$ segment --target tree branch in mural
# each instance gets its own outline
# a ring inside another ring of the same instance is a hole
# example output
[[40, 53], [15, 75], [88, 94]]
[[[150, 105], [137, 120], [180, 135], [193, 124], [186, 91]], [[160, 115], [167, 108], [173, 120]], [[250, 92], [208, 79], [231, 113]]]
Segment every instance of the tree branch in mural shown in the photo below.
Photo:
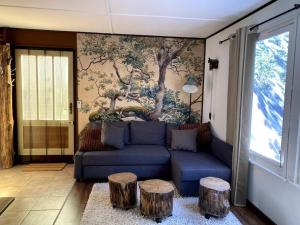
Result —
[[[201, 40], [152, 37], [122, 36], [116, 36], [92, 34], [80, 34], [79, 39], [81, 45], [78, 58], [79, 82], [84, 81], [90, 83], [85, 87], [85, 91], [96, 91], [97, 95], [91, 104], [83, 101], [82, 112], [88, 113], [94, 108], [99, 109], [90, 115], [90, 119], [123, 120], [128, 117], [134, 116], [144, 120], [165, 120], [173, 122], [182, 122], [186, 120], [188, 113], [188, 105], [182, 101], [179, 97], [180, 92], [166, 88], [166, 79], [167, 71], [170, 70], [175, 74], [171, 79], [176, 79], [189, 74], [194, 74], [200, 85], [202, 84], [203, 70], [203, 58], [195, 55], [191, 48], [203, 43]], [[202, 103], [202, 92], [198, 97], [193, 100], [192, 104]], [[199, 111], [191, 113], [195, 121], [200, 117]], [[133, 106], [120, 106], [124, 101], [133, 103]], [[110, 74], [101, 71], [103, 67], [109, 67]], [[158, 77], [154, 75], [158, 73]], [[168, 114], [172, 113], [172, 117]]]

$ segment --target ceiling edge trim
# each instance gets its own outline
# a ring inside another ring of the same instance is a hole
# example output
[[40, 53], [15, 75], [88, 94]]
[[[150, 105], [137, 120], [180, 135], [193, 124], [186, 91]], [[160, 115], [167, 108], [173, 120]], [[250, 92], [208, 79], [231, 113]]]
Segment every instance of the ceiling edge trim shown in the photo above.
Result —
[[238, 19], [226, 26], [213, 33], [206, 37], [204, 38], [207, 39], [217, 34], [230, 27], [239, 22], [252, 15], [261, 10], [274, 3], [278, 1], [279, 0], [272, 0], [254, 10], [242, 17]]

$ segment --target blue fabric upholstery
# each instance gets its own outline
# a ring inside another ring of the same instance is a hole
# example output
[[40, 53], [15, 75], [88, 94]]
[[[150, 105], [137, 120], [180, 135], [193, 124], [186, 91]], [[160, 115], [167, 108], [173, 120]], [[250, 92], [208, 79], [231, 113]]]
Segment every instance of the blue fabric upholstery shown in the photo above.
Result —
[[172, 130], [176, 130], [180, 128], [179, 127], [177, 124], [171, 123], [167, 123], [166, 126], [166, 141], [167, 147], [170, 147], [172, 143]]
[[193, 153], [193, 152], [178, 151], [170, 150], [171, 158], [171, 164], [172, 178], [176, 186], [182, 196], [191, 195], [193, 196], [198, 195], [199, 183], [200, 179], [208, 176], [212, 176], [220, 178], [225, 180], [230, 181], [231, 177], [231, 169], [225, 164], [210, 153], [204, 152]]
[[131, 144], [137, 145], [141, 144], [142, 145], [165, 145], [165, 140], [166, 126], [164, 122], [152, 122], [136, 121], [132, 121], [131, 124]]
[[213, 139], [210, 148], [211, 146], [211, 151], [215, 157], [216, 157], [223, 162], [230, 168], [232, 167], [232, 146], [224, 142], [216, 137], [213, 137]]
[[210, 153], [202, 152], [195, 153], [183, 151], [175, 151], [171, 150], [171, 160], [172, 168], [176, 171], [175, 175], [183, 181], [189, 181], [198, 180], [204, 177], [213, 176], [221, 178], [225, 180], [230, 180], [231, 172], [230, 168], [211, 154]]
[[82, 166], [83, 154], [85, 153], [78, 151], [77, 151], [75, 155], [74, 156], [74, 178], [78, 179], [79, 181], [82, 177], [82, 170], [83, 164]]
[[83, 160], [83, 165], [99, 165], [103, 166], [108, 165], [106, 166], [117, 165], [159, 165], [168, 164], [170, 156], [167, 150], [164, 146], [154, 145], [128, 145], [123, 149], [119, 150], [105, 151], [88, 152], [84, 153]]
[[[132, 172], [136, 174], [139, 179], [160, 178], [168, 179], [171, 169], [172, 173], [172, 178], [181, 195], [186, 196], [194, 196], [198, 195], [199, 183], [200, 179], [207, 176], [213, 176], [221, 178], [230, 182], [231, 176], [232, 147], [217, 138], [213, 138], [210, 148], [198, 148], [199, 152], [176, 151], [174, 150], [168, 151], [164, 145], [167, 144], [167, 146], [171, 144], [171, 138], [170, 136], [171, 130], [178, 128], [174, 124], [165, 126], [165, 123], [153, 122], [131, 122], [131, 129], [126, 125], [128, 130], [128, 139], [131, 130], [131, 143], [123, 149], [119, 150], [88, 152], [77, 152], [74, 157], [75, 166], [74, 169], [74, 177], [79, 180], [98, 178], [107, 178], [108, 175], [119, 172]], [[99, 126], [99, 123], [93, 123], [92, 126]]]
[[130, 137], [129, 122], [123, 122], [119, 121], [121, 122], [111, 122], [110, 124], [117, 127], [122, 128], [124, 128], [124, 144], [126, 145], [130, 144]]
[[114, 173], [125, 172], [131, 172], [137, 175], [138, 179], [160, 178], [165, 179], [169, 179], [170, 175], [170, 166], [168, 165], [132, 165], [128, 166], [122, 165], [113, 165], [111, 166], [84, 166], [83, 169], [83, 178], [86, 179], [106, 178], [110, 175]]

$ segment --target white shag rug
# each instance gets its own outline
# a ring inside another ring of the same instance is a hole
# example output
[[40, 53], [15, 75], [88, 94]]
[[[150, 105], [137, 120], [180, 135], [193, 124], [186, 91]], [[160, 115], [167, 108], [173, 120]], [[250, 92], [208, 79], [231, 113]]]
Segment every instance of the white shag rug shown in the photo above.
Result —
[[[151, 219], [141, 216], [139, 208], [139, 188], [138, 191], [138, 204], [136, 208], [125, 210], [116, 209], [112, 208], [110, 201], [108, 183], [98, 183], [94, 185], [90, 195], [80, 225], [103, 225], [101, 224], [109, 225], [157, 225], [158, 223]], [[241, 225], [241, 224], [231, 211], [226, 217], [221, 219], [213, 218], [207, 219], [200, 213], [198, 205], [198, 197], [181, 198], [176, 192], [175, 194], [173, 204], [173, 215], [162, 220], [161, 225], [190, 225], [194, 224], [209, 225]]]

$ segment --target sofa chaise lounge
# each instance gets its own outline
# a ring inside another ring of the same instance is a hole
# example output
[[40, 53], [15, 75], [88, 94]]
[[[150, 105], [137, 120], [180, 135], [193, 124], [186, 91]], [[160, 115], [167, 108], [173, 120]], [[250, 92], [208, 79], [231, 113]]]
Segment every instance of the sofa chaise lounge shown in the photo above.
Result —
[[[74, 157], [75, 164], [74, 173], [75, 180], [82, 181], [88, 179], [106, 179], [110, 174], [120, 172], [134, 172], [140, 180], [152, 178], [157, 178], [172, 179], [181, 195], [186, 196], [198, 196], [199, 179], [209, 176], [218, 177], [230, 182], [231, 178], [231, 167], [232, 147], [216, 137], [212, 137], [211, 143], [207, 147], [198, 146], [198, 151], [194, 152], [177, 150], [170, 149], [171, 135], [171, 130], [179, 128], [175, 125], [161, 122], [141, 122], [133, 121], [131, 122], [116, 122], [115, 124], [126, 128], [124, 136], [126, 145], [123, 149], [115, 150], [84, 151], [77, 151]], [[89, 126], [102, 126], [95, 123]]]

